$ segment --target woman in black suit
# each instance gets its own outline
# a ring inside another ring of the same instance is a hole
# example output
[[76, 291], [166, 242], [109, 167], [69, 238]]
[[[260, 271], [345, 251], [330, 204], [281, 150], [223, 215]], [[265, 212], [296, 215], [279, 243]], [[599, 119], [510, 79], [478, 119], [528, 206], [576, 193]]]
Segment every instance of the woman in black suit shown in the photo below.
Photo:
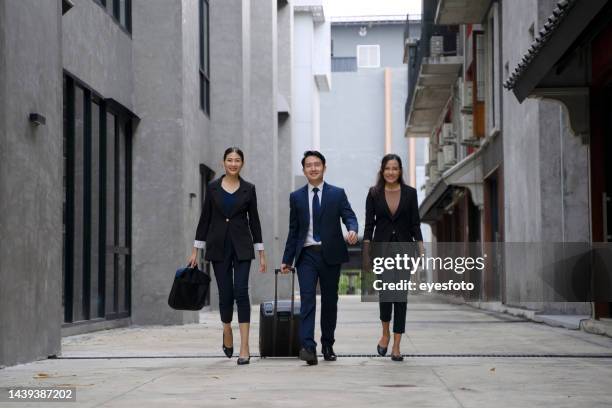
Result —
[[[370, 189], [366, 201], [366, 218], [364, 236], [364, 250], [369, 252], [369, 242], [417, 242], [420, 254], [424, 254], [423, 238], [420, 229], [420, 220], [416, 190], [404, 183], [402, 175], [402, 165], [400, 157], [394, 154], [388, 154], [383, 157], [379, 171], [377, 184]], [[377, 351], [382, 356], [386, 355], [387, 350], [390, 340], [390, 323], [393, 311], [393, 325], [394, 341], [391, 354], [392, 361], [403, 361], [400, 349], [401, 337], [405, 330], [405, 325], [407, 302], [402, 302], [379, 302], [380, 314], [380, 319], [382, 323], [382, 336], [377, 345]]]
[[248, 364], [250, 360], [249, 345], [249, 331], [251, 310], [248, 289], [249, 273], [251, 262], [255, 257], [255, 250], [259, 251], [259, 272], [266, 272], [266, 261], [258, 212], [255, 186], [242, 179], [239, 175], [244, 163], [244, 154], [239, 148], [231, 147], [225, 151], [223, 161], [225, 171], [224, 175], [208, 184], [204, 205], [197, 229], [193, 250], [188, 262], [190, 266], [196, 265], [198, 248], [205, 248], [205, 260], [212, 262], [218, 288], [220, 313], [223, 324], [223, 351], [229, 359], [233, 354], [233, 337], [231, 325], [234, 301], [236, 301], [241, 339], [240, 355], [237, 361], [239, 365]]

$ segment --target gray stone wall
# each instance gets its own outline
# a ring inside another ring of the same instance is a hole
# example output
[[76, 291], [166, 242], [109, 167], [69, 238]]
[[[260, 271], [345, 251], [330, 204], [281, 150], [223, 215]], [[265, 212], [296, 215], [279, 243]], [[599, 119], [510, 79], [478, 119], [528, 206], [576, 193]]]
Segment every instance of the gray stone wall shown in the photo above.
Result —
[[[0, 238], [0, 363], [1, 367], [43, 358], [60, 353], [60, 328], [63, 321], [61, 290], [62, 271], [62, 76], [61, 9], [59, 1], [0, 1]], [[33, 111], [46, 117], [46, 125], [34, 126], [29, 123], [28, 117]]]
[[[588, 167], [588, 150], [570, 131], [567, 126], [566, 111], [556, 102], [528, 99], [520, 105], [511, 91], [503, 90], [503, 122], [505, 234], [505, 242], [585, 242], [589, 240]], [[589, 304], [575, 303], [531, 302], [545, 291], [540, 280], [534, 277], [534, 272], [551, 261], [548, 254], [537, 254], [532, 252], [523, 257], [506, 257], [506, 294], [513, 299], [526, 299], [517, 305], [550, 312], [590, 313]], [[532, 0], [517, 8], [503, 1], [503, 43], [504, 61], [512, 69], [517, 65], [531, 43], [529, 28], [533, 23], [536, 34], [552, 10], [553, 2], [546, 0]]]

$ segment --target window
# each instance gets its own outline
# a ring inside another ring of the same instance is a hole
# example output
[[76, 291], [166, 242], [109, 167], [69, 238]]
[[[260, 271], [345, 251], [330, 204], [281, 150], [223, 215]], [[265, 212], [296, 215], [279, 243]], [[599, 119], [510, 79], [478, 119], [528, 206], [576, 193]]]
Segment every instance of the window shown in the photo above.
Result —
[[104, 99], [79, 81], [66, 73], [64, 77], [64, 147], [63, 264], [63, 302], [65, 323], [98, 319], [109, 319], [127, 317], [130, 313], [130, 296], [131, 152], [131, 115], [114, 101]]
[[116, 22], [124, 29], [129, 33], [131, 33], [131, 22], [131, 4], [132, 0], [92, 0], [101, 6], [107, 13], [111, 15]]
[[380, 67], [380, 49], [379, 45], [357, 45], [357, 64], [359, 68], [376, 68]]
[[209, 59], [210, 55], [209, 44], [209, 5], [208, 0], [200, 0], [199, 5], [199, 21], [200, 53], [200, 65], [199, 69], [200, 83], [200, 105], [205, 114], [209, 116], [210, 114], [210, 63]]
[[131, 0], [113, 0], [113, 15], [120, 25], [124, 28], [131, 33]]

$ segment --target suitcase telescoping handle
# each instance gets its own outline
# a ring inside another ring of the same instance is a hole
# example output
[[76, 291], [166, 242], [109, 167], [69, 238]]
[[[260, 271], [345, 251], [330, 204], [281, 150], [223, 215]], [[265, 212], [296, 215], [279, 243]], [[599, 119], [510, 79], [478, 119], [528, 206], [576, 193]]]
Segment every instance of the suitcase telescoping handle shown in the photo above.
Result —
[[[278, 299], [278, 276], [281, 271], [280, 269], [275, 269], [275, 275], [274, 298], [274, 307], [273, 311], [274, 315], [276, 315]], [[293, 315], [294, 297], [294, 287], [295, 275], [296, 271], [295, 267], [291, 267], [287, 268], [292, 272], [291, 297], [291, 315]]]
[[[293, 346], [293, 338], [294, 316], [294, 309], [295, 295], [294, 291], [295, 277], [296, 270], [295, 267], [288, 267], [292, 274], [291, 285], [291, 295], [290, 318], [289, 350], [289, 354], [291, 355]], [[281, 271], [280, 269], [275, 269], [274, 303], [273, 308], [273, 350], [274, 356], [276, 353], [277, 325], [277, 315], [278, 293], [278, 276]]]

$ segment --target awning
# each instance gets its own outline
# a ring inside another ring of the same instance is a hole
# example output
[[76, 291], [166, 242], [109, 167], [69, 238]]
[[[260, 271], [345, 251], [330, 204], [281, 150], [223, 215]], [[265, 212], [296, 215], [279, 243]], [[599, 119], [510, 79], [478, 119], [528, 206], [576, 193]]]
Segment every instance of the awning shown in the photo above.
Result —
[[419, 210], [421, 221], [427, 223], [433, 223], [439, 220], [439, 218], [444, 214], [444, 209], [452, 200], [453, 188], [445, 183], [442, 177], [433, 188], [429, 194], [420, 205]]
[[483, 145], [480, 149], [465, 158], [441, 175], [446, 184], [466, 188], [470, 190], [473, 203], [481, 209], [484, 208], [483, 177], [483, 172], [482, 153], [487, 147]]
[[444, 213], [449, 205], [453, 205], [453, 193], [456, 187], [461, 187], [466, 188], [470, 191], [473, 203], [480, 209], [484, 209], [483, 174], [483, 170], [482, 155], [486, 148], [488, 141], [480, 149], [465, 158], [442, 174], [440, 179], [422, 203], [419, 209], [420, 216], [422, 221], [428, 223], [436, 222]]
[[491, 0], [439, 0], [434, 24], [443, 25], [469, 24], [472, 23], [481, 23], [490, 5]]

